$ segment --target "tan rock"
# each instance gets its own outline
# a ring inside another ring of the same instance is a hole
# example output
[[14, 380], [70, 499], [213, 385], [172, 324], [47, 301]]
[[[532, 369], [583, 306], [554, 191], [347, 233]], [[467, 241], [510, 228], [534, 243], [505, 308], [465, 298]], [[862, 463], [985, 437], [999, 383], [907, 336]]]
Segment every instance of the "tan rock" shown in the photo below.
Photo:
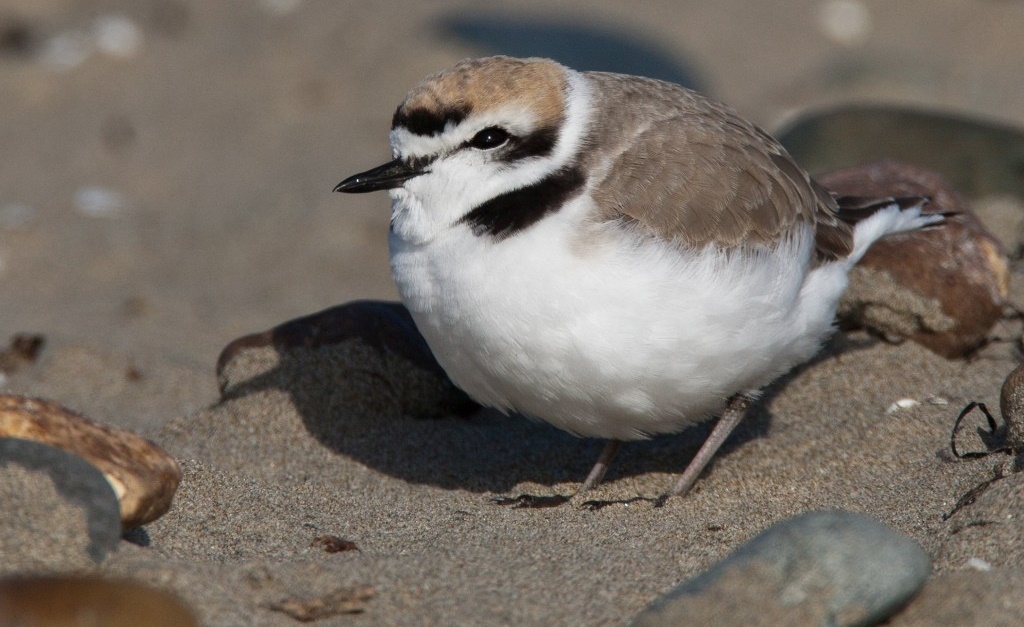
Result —
[[121, 519], [123, 528], [135, 527], [157, 519], [168, 510], [181, 477], [181, 471], [176, 461], [164, 450], [150, 441], [132, 433], [98, 424], [56, 403], [22, 396], [0, 395], [0, 437], [11, 437], [32, 440], [62, 449], [80, 456], [98, 468], [111, 485], [120, 503]]
[[914, 165], [893, 161], [882, 161], [834, 171], [815, 177], [823, 186], [841, 195], [877, 197], [892, 196], [927, 196], [932, 198], [926, 212], [953, 213], [941, 227], [890, 236], [874, 244], [850, 275], [850, 286], [839, 307], [839, 316], [844, 322], [868, 328], [890, 339], [909, 338], [948, 358], [963, 357], [984, 343], [992, 326], [1001, 317], [1009, 290], [1010, 275], [1008, 261], [1000, 243], [981, 225], [961, 196], [937, 173]]

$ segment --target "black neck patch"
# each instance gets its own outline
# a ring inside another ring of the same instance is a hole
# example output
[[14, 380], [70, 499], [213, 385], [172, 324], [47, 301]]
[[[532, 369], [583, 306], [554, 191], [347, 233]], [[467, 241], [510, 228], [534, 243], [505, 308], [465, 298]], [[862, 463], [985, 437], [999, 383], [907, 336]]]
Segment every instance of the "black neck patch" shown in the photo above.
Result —
[[566, 167], [532, 185], [502, 194], [478, 206], [462, 218], [458, 222], [468, 224], [476, 236], [490, 236], [496, 241], [500, 241], [525, 229], [537, 222], [547, 215], [556, 211], [565, 203], [580, 192], [586, 180], [579, 167]]
[[401, 106], [393, 113], [392, 128], [403, 127], [415, 135], [430, 136], [442, 133], [448, 123], [457, 124], [464, 120], [471, 113], [471, 108], [464, 106], [457, 106], [439, 110], [419, 108], [404, 111]]

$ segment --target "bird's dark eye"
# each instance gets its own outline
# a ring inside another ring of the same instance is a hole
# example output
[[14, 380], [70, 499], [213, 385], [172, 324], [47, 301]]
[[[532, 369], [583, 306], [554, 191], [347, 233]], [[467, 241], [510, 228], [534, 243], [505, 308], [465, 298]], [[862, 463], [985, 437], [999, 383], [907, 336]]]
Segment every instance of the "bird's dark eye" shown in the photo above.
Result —
[[510, 136], [508, 132], [499, 127], [489, 127], [480, 131], [469, 141], [469, 145], [474, 148], [482, 150], [489, 150], [501, 146], [509, 140]]

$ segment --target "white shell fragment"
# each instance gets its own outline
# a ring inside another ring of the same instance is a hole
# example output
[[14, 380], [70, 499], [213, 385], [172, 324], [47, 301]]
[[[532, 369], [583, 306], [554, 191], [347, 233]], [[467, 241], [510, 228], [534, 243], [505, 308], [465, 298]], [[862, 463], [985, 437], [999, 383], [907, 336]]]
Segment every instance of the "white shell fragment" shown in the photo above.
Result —
[[902, 409], [907, 409], [921, 404], [921, 402], [910, 398], [904, 398], [896, 401], [887, 408], [885, 412], [887, 414], [891, 414]]

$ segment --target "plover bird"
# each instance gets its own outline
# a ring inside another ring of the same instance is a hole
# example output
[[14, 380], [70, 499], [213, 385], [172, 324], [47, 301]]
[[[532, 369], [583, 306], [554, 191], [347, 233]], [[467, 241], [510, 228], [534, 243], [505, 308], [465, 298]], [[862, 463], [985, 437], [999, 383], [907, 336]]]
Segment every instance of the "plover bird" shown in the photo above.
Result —
[[393, 116], [390, 141], [394, 161], [345, 179], [334, 191], [357, 193], [389, 189], [393, 206], [389, 242], [392, 271], [403, 301], [450, 380], [483, 405], [540, 419], [577, 435], [607, 439], [606, 447], [579, 491], [598, 485], [620, 442], [676, 432], [720, 414], [718, 425], [667, 495], [684, 495], [764, 386], [813, 355], [833, 330], [833, 319], [850, 270], [874, 241], [888, 234], [924, 227], [943, 218], [921, 214], [924, 198], [836, 198], [814, 182], [773, 138], [726, 106], [677, 85], [636, 76], [574, 71], [550, 60], [494, 57], [466, 60], [423, 81], [408, 94]]

